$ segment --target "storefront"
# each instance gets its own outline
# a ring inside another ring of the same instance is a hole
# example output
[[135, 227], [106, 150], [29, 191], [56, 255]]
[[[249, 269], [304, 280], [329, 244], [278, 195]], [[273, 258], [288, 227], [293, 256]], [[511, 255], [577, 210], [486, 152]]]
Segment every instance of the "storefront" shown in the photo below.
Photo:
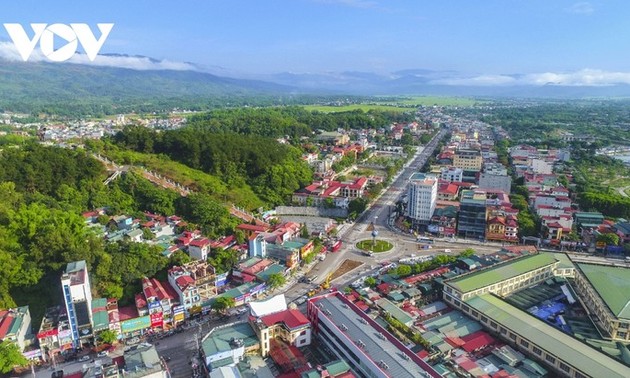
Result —
[[121, 332], [124, 338], [129, 338], [143, 335], [147, 330], [151, 328], [151, 319], [149, 315], [130, 319], [121, 322]]

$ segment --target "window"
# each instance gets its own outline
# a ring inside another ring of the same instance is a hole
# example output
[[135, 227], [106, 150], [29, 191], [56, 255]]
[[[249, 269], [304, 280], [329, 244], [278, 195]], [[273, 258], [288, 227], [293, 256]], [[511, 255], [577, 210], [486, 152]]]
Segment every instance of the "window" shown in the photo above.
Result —
[[497, 328], [497, 323], [493, 321], [491, 321], [490, 324], [491, 327], [495, 329]]
[[545, 357], [546, 361], [552, 364], [556, 363], [555, 362], [555, 358], [552, 356], [547, 354]]
[[521, 340], [520, 343], [523, 347], [527, 348], [529, 347], [529, 343], [527, 341], [523, 340]]
[[617, 338], [625, 339], [627, 335], [627, 333], [625, 332], [617, 332]]
[[516, 335], [510, 332], [509, 336], [511, 340], [515, 340], [514, 341], [516, 340]]
[[570, 367], [567, 365], [561, 362], [560, 361], [560, 366], [559, 364], [560, 369], [566, 372], [569, 372], [570, 371]]
[[540, 355], [541, 355], [542, 351], [542, 350], [538, 348], [535, 345], [532, 350], [535, 354]]
[[505, 335], [507, 334], [507, 330], [505, 328], [501, 327], [500, 328], [499, 330], [501, 334]]
[[579, 372], [576, 371], [575, 374], [575, 378], [586, 378], [588, 377], [584, 375]]
[[300, 336], [302, 336], [306, 334], [306, 330], [303, 330], [300, 334]]
[[481, 318], [480, 318], [483, 323], [487, 323], [488, 322], [488, 318], [487, 317], [482, 315]]

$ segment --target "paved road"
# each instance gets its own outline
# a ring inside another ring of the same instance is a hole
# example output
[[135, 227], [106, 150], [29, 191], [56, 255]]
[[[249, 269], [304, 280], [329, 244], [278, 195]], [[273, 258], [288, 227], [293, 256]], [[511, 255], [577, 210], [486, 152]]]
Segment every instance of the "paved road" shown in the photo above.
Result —
[[[362, 216], [353, 224], [343, 229], [339, 234], [344, 245], [338, 252], [328, 254], [326, 259], [313, 268], [310, 275], [318, 275], [317, 283], [321, 283], [329, 273], [337, 269], [345, 259], [357, 260], [370, 264], [390, 259], [399, 258], [406, 254], [426, 254], [435, 253], [435, 250], [423, 251], [417, 251], [417, 246], [414, 238], [404, 236], [389, 228], [387, 220], [390, 210], [403, 194], [410, 176], [421, 169], [432, 154], [440, 140], [447, 134], [446, 130], [440, 130], [428, 144], [418, 149], [413, 159], [409, 162], [405, 166], [393, 180], [391, 184]], [[372, 258], [362, 255], [354, 246], [357, 241], [371, 238], [368, 227], [373, 220], [381, 238], [392, 241], [395, 245], [394, 249], [387, 253], [378, 254]], [[287, 297], [291, 299], [303, 294], [305, 290], [314, 285], [296, 284], [287, 291]], [[461, 248], [453, 248], [437, 245], [435, 248], [450, 249], [455, 253]]]

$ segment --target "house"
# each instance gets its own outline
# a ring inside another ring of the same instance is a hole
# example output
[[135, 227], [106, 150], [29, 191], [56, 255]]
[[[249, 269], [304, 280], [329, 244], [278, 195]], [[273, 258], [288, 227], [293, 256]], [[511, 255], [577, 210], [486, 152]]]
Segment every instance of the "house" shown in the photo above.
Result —
[[201, 238], [199, 239], [195, 239], [191, 241], [188, 245], [188, 252], [190, 257], [194, 259], [203, 261], [207, 260], [211, 247], [211, 243], [209, 239], [205, 238]]
[[143, 241], [143, 231], [140, 229], [135, 229], [130, 231], [123, 237], [127, 240], [133, 242], [139, 243]]
[[20, 351], [24, 351], [28, 341], [31, 337], [32, 333], [31, 328], [31, 316], [28, 306], [23, 306], [6, 310], [0, 310], [0, 341], [9, 341], [17, 345]]
[[297, 309], [287, 309], [285, 310], [271, 313], [258, 318], [250, 317], [250, 323], [255, 331], [260, 341], [261, 347], [261, 353], [263, 357], [267, 356], [271, 350], [271, 340], [276, 339], [280, 339], [286, 343], [298, 347], [302, 347], [310, 345], [311, 341], [311, 325], [309, 320]]
[[188, 271], [182, 267], [178, 266], [175, 266], [168, 270], [168, 281], [178, 295], [180, 305], [184, 306], [184, 310], [189, 310], [194, 306], [199, 306], [201, 302], [201, 297], [199, 296], [199, 292], [195, 284], [195, 280], [190, 275]]

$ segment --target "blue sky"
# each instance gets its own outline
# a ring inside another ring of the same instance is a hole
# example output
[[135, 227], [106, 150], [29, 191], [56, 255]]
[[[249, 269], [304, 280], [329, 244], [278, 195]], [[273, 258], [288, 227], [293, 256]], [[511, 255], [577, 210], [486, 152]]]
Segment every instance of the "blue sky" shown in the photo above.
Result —
[[[60, 23], [83, 22], [92, 24], [112, 21], [115, 25], [101, 52], [145, 55], [171, 61], [189, 61], [205, 67], [225, 67], [228, 71], [253, 74], [283, 72], [368, 71], [382, 73], [414, 68], [455, 71], [472, 75], [528, 74], [549, 72], [564, 73], [587, 69], [608, 72], [630, 72], [630, 1], [624, 0], [573, 1], [567, 0], [323, 0], [135, 1], [19, 1], [3, 2], [0, 21], [26, 24], [32, 22]], [[0, 27], [0, 40], [9, 41], [5, 29]]]

